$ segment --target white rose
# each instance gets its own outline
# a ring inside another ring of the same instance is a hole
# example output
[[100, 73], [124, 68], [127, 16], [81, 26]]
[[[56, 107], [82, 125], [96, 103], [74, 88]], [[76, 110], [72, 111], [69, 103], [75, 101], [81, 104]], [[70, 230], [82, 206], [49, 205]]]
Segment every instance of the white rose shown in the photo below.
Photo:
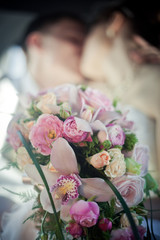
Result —
[[125, 174], [126, 170], [126, 164], [124, 160], [124, 156], [121, 152], [120, 149], [116, 148], [115, 148], [108, 150], [108, 152], [111, 158], [110, 164], [105, 168], [105, 173], [108, 177], [113, 178], [119, 177]]
[[46, 94], [41, 96], [39, 100], [39, 101], [36, 106], [38, 109], [42, 111], [42, 113], [46, 113], [50, 114], [52, 113], [54, 114], [59, 113], [60, 108], [58, 108], [60, 107], [56, 105], [56, 95], [54, 93], [50, 92], [49, 92]]
[[[123, 214], [122, 215], [120, 219], [121, 228], [122, 227], [130, 227], [130, 223], [126, 214], [125, 213]], [[136, 217], [139, 216], [135, 213], [131, 213], [136, 225], [138, 226], [139, 224], [138, 218]]]

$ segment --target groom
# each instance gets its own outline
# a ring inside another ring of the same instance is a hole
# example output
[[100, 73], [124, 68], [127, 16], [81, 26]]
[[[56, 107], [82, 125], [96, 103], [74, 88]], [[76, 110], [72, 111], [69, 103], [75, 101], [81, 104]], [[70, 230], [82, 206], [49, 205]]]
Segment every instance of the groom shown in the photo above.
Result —
[[79, 67], [82, 50], [83, 45], [86, 34], [86, 27], [84, 21], [78, 16], [73, 14], [65, 13], [60, 14], [52, 14], [48, 15], [40, 16], [33, 21], [28, 28], [23, 38], [22, 45], [24, 51], [26, 56], [28, 72], [24, 79], [17, 84], [19, 92], [29, 92], [34, 93], [40, 90], [43, 90], [60, 84], [69, 83], [80, 84], [83, 80]]

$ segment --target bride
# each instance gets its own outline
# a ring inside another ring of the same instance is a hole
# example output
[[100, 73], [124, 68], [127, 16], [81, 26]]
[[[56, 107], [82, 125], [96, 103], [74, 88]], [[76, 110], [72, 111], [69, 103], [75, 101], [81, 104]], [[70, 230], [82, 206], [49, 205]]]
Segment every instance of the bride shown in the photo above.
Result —
[[[137, 127], [137, 132], [140, 142], [149, 145], [150, 149], [150, 165], [149, 169], [158, 180], [158, 170], [160, 170], [160, 150], [159, 146], [160, 142], [160, 70], [159, 66], [160, 62], [160, 53], [157, 46], [158, 46], [159, 31], [158, 12], [160, 8], [156, 8], [157, 5], [149, 6], [145, 2], [145, 8], [150, 9], [149, 13], [155, 17], [151, 19], [145, 15], [145, 11], [139, 15], [136, 11], [132, 11], [134, 6], [121, 5], [117, 6], [108, 6], [105, 11], [98, 16], [97, 20], [91, 28], [85, 43], [81, 63], [81, 70], [84, 76], [90, 80], [90, 85], [100, 89], [106, 93], [111, 99], [118, 98], [123, 105], [129, 104], [125, 107], [130, 109], [130, 114], [135, 122]], [[147, 34], [152, 30], [154, 29], [154, 40], [152, 35]], [[153, 25], [153, 21], [157, 18], [157, 25]], [[141, 23], [143, 27], [143, 32], [141, 28]], [[139, 18], [142, 19], [140, 23]]]

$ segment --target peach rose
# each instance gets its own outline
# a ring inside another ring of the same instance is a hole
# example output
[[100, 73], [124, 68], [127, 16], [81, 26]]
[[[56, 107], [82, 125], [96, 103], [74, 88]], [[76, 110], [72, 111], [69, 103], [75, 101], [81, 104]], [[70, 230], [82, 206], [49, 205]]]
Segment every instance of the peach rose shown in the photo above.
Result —
[[109, 165], [109, 162], [111, 158], [110, 157], [108, 152], [107, 151], [103, 151], [101, 152], [96, 154], [91, 157], [90, 162], [91, 165], [98, 169], [105, 167], [103, 166]]
[[108, 150], [108, 152], [111, 158], [111, 160], [110, 164], [106, 167], [105, 172], [105, 173], [108, 177], [113, 178], [119, 177], [125, 174], [126, 170], [126, 165], [124, 160], [124, 156], [121, 152], [120, 149], [116, 148], [115, 148]]
[[46, 113], [50, 114], [53, 113], [55, 114], [59, 112], [59, 108], [56, 104], [56, 97], [54, 93], [50, 92], [49, 92], [44, 95], [40, 96], [39, 102], [38, 102], [36, 106], [40, 111], [41, 109], [42, 113]]
[[20, 147], [19, 149], [18, 147], [16, 158], [18, 165], [22, 170], [24, 169], [25, 165], [30, 163], [31, 165], [32, 163], [32, 161], [27, 151], [24, 147]]

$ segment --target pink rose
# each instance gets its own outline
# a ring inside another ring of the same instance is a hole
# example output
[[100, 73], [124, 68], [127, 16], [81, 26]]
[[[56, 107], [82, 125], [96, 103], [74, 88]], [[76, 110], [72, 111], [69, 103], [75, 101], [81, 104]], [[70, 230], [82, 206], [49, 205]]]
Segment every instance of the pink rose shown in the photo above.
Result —
[[125, 135], [123, 130], [120, 126], [116, 124], [117, 125], [113, 125], [109, 127], [107, 127], [108, 135], [109, 135], [109, 139], [114, 147], [116, 145], [120, 145], [122, 146], [124, 144], [125, 140]]
[[74, 238], [80, 238], [78, 237], [82, 236], [83, 232], [83, 230], [81, 226], [75, 222], [70, 222], [66, 228], [66, 231], [70, 233], [73, 237]]
[[29, 138], [32, 144], [41, 154], [45, 155], [49, 155], [51, 152], [52, 143], [57, 139], [57, 138], [62, 137], [63, 127], [63, 122], [57, 117], [53, 115], [47, 114], [42, 114], [38, 119], [36, 123], [32, 128], [30, 133]]
[[[129, 227], [130, 228], [125, 228], [113, 230], [111, 233], [111, 240], [135, 240], [134, 235], [131, 228]], [[146, 229], [142, 226], [138, 226], [137, 229], [138, 227], [138, 231], [141, 239], [145, 238], [144, 237], [144, 233], [145, 235]]]
[[80, 93], [82, 97], [85, 101], [85, 105], [86, 104], [94, 108], [94, 109], [103, 108], [107, 111], [113, 111], [114, 109], [112, 105], [112, 103], [110, 99], [109, 99], [103, 94], [99, 91], [91, 88], [87, 88], [85, 91], [81, 91]]
[[[144, 181], [145, 183], [144, 179], [139, 176], [135, 175], [131, 175], [127, 174], [129, 175], [124, 175], [120, 177], [118, 177], [113, 180], [113, 184], [115, 185], [122, 196], [126, 202], [129, 207], [131, 207], [139, 204], [143, 199], [143, 195]], [[121, 207], [121, 205], [117, 199], [117, 207]]]
[[17, 132], [19, 129], [20, 131], [20, 125], [17, 123], [18, 121], [22, 116], [20, 115], [16, 115], [10, 122], [7, 129], [8, 137], [7, 135], [7, 140], [16, 151], [21, 145], [22, 147], [22, 144]]
[[98, 204], [95, 202], [87, 202], [83, 200], [79, 200], [72, 206], [70, 210], [70, 214], [73, 220], [74, 219], [78, 224], [82, 225], [80, 226], [89, 227], [94, 226], [97, 222], [100, 212]]
[[112, 223], [109, 219], [105, 218], [102, 218], [99, 222], [98, 224], [99, 228], [103, 231], [110, 231], [112, 228]]
[[83, 141], [87, 140], [88, 134], [89, 133], [81, 130], [79, 130], [77, 129], [77, 125], [75, 120], [73, 116], [72, 116], [68, 118], [64, 121], [63, 130], [63, 137], [70, 142], [78, 143]]
[[130, 233], [130, 229], [128, 228], [123, 228], [121, 229], [117, 229], [112, 231], [111, 234], [111, 240], [131, 240]]
[[137, 144], [134, 149], [133, 154], [133, 156], [132, 156], [135, 160], [137, 162], [142, 165], [141, 170], [140, 176], [141, 174], [141, 176], [145, 176], [146, 175], [148, 171], [149, 155], [149, 150], [147, 146]]
[[[138, 227], [138, 231], [141, 239], [143, 240], [144, 238], [145, 232], [146, 234], [146, 229], [142, 226], [138, 226], [137, 229]], [[131, 236], [131, 240], [135, 240], [133, 233], [131, 228], [130, 227]]]

